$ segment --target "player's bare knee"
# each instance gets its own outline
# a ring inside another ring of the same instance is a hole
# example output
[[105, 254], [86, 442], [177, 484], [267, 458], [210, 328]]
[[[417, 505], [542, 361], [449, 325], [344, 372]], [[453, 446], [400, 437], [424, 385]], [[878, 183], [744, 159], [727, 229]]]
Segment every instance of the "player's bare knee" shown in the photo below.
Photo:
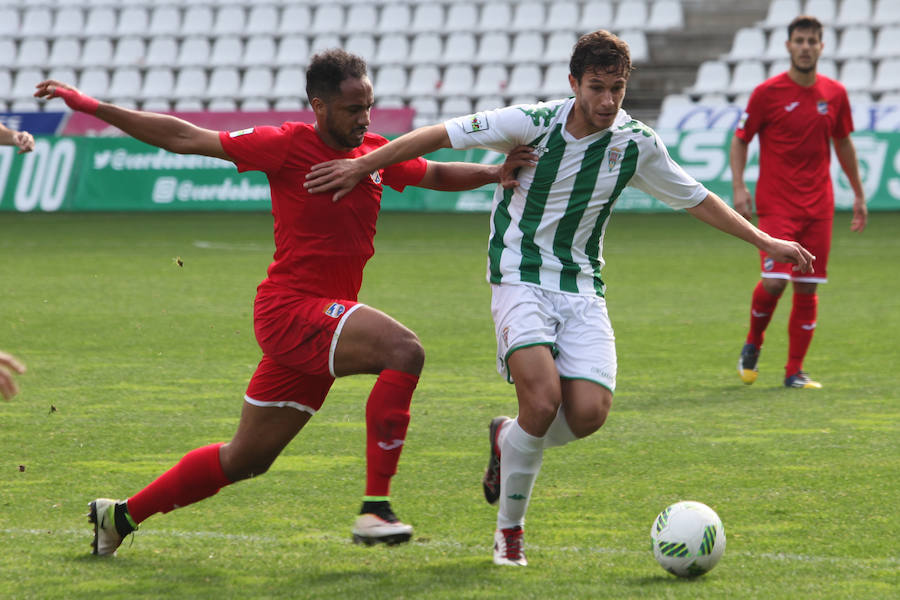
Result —
[[401, 371], [415, 375], [419, 375], [423, 367], [425, 358], [425, 351], [423, 346], [416, 334], [409, 330], [405, 330], [392, 337], [387, 345], [384, 363], [384, 368]]

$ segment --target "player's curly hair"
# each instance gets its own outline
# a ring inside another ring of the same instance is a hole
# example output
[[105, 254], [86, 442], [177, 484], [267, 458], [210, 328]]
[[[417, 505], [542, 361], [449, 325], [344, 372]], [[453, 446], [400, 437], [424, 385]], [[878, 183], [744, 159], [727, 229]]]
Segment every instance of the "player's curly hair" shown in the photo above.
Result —
[[633, 69], [628, 45], [615, 35], [605, 30], [599, 30], [585, 34], [579, 38], [574, 47], [570, 62], [570, 73], [577, 81], [581, 81], [583, 75], [587, 69], [595, 69], [602, 72], [621, 74], [627, 79]]
[[306, 72], [306, 89], [307, 97], [310, 102], [317, 97], [326, 101], [340, 94], [340, 85], [345, 79], [354, 78], [361, 78], [367, 75], [367, 64], [363, 58], [338, 48], [333, 48], [315, 54], [311, 59]]
[[788, 39], [790, 39], [795, 29], [807, 30], [811, 30], [815, 32], [820, 41], [822, 39], [823, 25], [816, 17], [809, 15], [801, 15], [794, 18], [788, 26]]

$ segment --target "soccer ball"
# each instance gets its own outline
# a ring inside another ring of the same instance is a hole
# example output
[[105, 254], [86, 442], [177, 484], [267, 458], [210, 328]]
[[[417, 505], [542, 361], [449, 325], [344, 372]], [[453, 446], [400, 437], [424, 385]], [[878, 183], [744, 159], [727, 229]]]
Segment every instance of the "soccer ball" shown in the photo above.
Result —
[[658, 515], [651, 528], [652, 551], [656, 560], [665, 570], [679, 577], [695, 577], [710, 571], [722, 557], [726, 544], [726, 537], [722, 521], [712, 509], [703, 503], [692, 501], [681, 501], [669, 506]]

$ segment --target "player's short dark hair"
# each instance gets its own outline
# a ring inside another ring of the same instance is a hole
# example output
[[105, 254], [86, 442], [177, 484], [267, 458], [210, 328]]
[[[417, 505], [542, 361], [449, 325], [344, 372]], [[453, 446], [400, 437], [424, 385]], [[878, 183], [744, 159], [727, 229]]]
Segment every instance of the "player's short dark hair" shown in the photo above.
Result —
[[311, 59], [306, 72], [306, 89], [307, 97], [310, 102], [317, 97], [326, 101], [340, 94], [340, 86], [343, 81], [350, 78], [359, 79], [367, 75], [367, 65], [364, 59], [339, 48], [333, 48], [315, 54]]
[[579, 82], [586, 70], [591, 69], [609, 73], [621, 74], [627, 79], [632, 70], [629, 46], [615, 35], [605, 30], [598, 30], [593, 32], [582, 35], [575, 44], [570, 61], [570, 74]]
[[822, 37], [823, 25], [816, 17], [809, 15], [801, 15], [794, 18], [788, 26], [788, 38], [789, 40], [796, 29], [805, 30], [813, 30], [816, 34], [821, 42]]

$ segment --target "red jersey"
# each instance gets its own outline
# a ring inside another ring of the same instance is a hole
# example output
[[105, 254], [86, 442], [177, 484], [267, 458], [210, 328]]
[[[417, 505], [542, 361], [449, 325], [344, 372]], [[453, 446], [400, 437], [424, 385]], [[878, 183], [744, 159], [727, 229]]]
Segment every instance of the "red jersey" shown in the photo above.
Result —
[[268, 268], [268, 277], [261, 285], [272, 284], [310, 295], [355, 300], [361, 287], [363, 268], [374, 252], [373, 242], [384, 182], [400, 192], [407, 185], [417, 185], [426, 171], [426, 160], [419, 158], [390, 166], [361, 180], [350, 193], [337, 202], [332, 202], [331, 193], [311, 195], [303, 186], [311, 166], [329, 160], [361, 156], [387, 143], [384, 137], [367, 133], [361, 146], [343, 154], [327, 146], [311, 124], [289, 122], [278, 127], [266, 126], [219, 134], [224, 150], [235, 163], [240, 172], [256, 170], [266, 173], [271, 192], [275, 247], [274, 260]]
[[797, 84], [785, 72], [767, 80], [755, 88], [734, 134], [748, 144], [758, 132], [760, 139], [760, 172], [755, 194], [757, 213], [761, 215], [777, 215], [794, 218], [831, 218], [834, 208], [833, 190], [830, 175], [831, 140], [845, 138], [853, 131], [851, 112], [845, 88], [841, 83], [818, 74], [813, 86], [804, 87]]

